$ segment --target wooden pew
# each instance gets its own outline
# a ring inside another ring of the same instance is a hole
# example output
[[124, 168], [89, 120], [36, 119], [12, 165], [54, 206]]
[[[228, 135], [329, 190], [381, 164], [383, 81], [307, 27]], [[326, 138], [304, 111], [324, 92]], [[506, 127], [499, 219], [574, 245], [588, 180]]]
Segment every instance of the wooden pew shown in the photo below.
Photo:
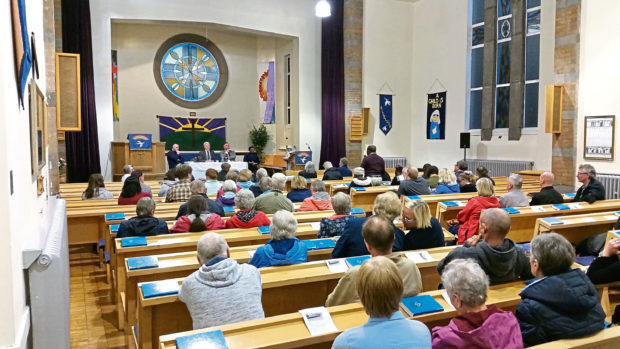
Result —
[[587, 349], [591, 348], [602, 349], [614, 349], [618, 348], [620, 341], [620, 327], [610, 327], [612, 328], [605, 329], [590, 335], [584, 337], [572, 339], [563, 339], [542, 344], [530, 347], [530, 348], [543, 349]]
[[540, 218], [536, 220], [534, 231], [534, 236], [553, 231], [562, 235], [570, 241], [575, 246], [585, 239], [596, 234], [607, 232], [613, 228], [618, 218], [614, 211], [608, 211], [606, 212], [601, 212], [586, 214], [566, 216], [562, 216], [561, 220], [565, 223], [557, 225], [552, 225]]

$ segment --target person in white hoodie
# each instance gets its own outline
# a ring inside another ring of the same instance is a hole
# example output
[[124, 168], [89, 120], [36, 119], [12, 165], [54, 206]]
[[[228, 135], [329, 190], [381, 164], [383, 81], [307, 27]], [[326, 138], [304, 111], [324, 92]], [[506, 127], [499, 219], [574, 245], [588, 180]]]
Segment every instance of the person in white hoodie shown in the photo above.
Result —
[[371, 178], [367, 177], [366, 177], [364, 168], [360, 167], [356, 167], [353, 171], [353, 181], [349, 184], [348, 194], [350, 194], [350, 191], [352, 187], [368, 187], [372, 185], [372, 183]]
[[179, 299], [186, 304], [193, 321], [193, 328], [198, 329], [249, 320], [264, 318], [264, 313], [261, 302], [262, 290], [262, 283], [260, 274], [257, 268], [248, 264], [238, 264], [234, 259], [230, 258], [230, 250], [226, 241], [221, 235], [214, 233], [206, 233], [199, 240], [197, 244], [197, 257], [201, 267], [184, 280], [178, 295]]

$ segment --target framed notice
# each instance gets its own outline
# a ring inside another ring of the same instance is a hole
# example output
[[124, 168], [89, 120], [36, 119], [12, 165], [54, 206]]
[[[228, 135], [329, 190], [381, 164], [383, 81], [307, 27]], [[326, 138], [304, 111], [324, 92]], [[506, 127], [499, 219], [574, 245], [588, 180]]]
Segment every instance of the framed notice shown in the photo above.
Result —
[[584, 155], [584, 159], [593, 160], [613, 160], [614, 136], [615, 116], [611, 115], [612, 116], [586, 116], [585, 119]]

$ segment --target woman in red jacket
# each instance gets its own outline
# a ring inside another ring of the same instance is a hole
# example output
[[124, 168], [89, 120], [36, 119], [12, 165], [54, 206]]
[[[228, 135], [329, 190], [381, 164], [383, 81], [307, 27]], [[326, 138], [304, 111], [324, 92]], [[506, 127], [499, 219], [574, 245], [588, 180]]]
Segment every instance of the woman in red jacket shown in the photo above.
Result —
[[326, 187], [324, 182], [320, 180], [316, 180], [312, 182], [311, 187], [312, 196], [304, 199], [298, 211], [311, 211], [332, 210], [331, 199], [328, 192], [326, 192]]
[[226, 222], [226, 229], [235, 228], [249, 228], [261, 226], [267, 226], [271, 224], [271, 222], [267, 216], [263, 212], [255, 210], [253, 208], [255, 200], [254, 194], [249, 189], [243, 189], [237, 193], [234, 200], [235, 201], [235, 205], [238, 209], [234, 216], [230, 217]]
[[478, 233], [480, 215], [483, 210], [489, 208], [501, 208], [499, 201], [494, 196], [494, 187], [490, 179], [486, 178], [481, 178], [477, 181], [476, 185], [478, 196], [471, 198], [463, 209], [458, 214], [456, 219], [449, 222], [451, 224], [461, 224], [458, 230], [458, 244], [460, 245], [464, 244], [467, 239]]
[[200, 195], [193, 195], [188, 202], [188, 215], [180, 217], [169, 231], [173, 233], [197, 232], [221, 229], [225, 229], [225, 223], [218, 214], [212, 213], [208, 211], [208, 205], [206, 199]]

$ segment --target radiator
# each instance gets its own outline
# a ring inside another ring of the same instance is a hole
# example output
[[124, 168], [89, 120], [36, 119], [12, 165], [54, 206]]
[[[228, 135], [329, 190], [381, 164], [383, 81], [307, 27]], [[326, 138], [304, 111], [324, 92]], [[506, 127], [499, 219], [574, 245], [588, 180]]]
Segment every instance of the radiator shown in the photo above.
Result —
[[407, 161], [406, 157], [383, 157], [385, 164], [385, 168], [395, 168], [396, 165], [406, 166], [407, 162]]
[[477, 166], [483, 166], [487, 168], [489, 173], [489, 177], [504, 177], [509, 176], [511, 172], [527, 170], [532, 170], [534, 163], [533, 161], [518, 161], [496, 160], [471, 159], [467, 159], [468, 169], [475, 174]]
[[605, 187], [605, 191], [606, 199], [620, 199], [620, 174], [597, 174], [596, 179], [600, 181]]
[[23, 252], [24, 266], [27, 270], [28, 286], [28, 296], [31, 313], [31, 332], [33, 348], [69, 348], [70, 301], [69, 296], [70, 280], [66, 212], [66, 204], [64, 200], [50, 197], [48, 209], [51, 221], [44, 246], [39, 250], [27, 250]]

